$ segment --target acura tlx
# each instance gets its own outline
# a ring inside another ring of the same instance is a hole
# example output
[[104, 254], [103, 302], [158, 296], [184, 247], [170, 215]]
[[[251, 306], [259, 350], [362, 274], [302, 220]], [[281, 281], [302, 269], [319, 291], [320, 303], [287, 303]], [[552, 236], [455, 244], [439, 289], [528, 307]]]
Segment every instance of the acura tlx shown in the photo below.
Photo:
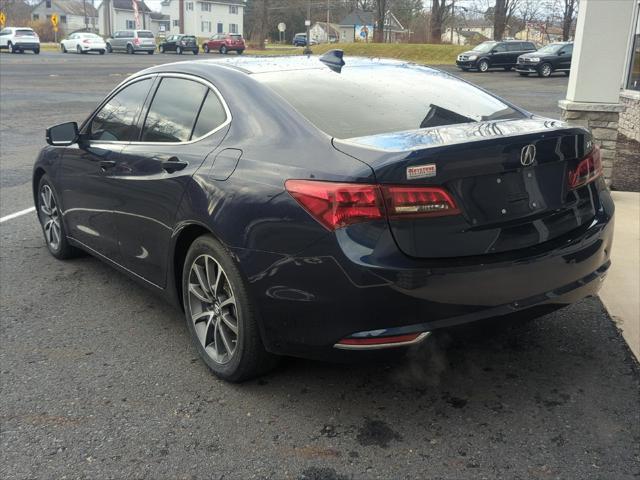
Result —
[[205, 363], [221, 378], [237, 382], [267, 371], [279, 355], [323, 358], [364, 355], [369, 350], [417, 345], [436, 329], [496, 317], [538, 316], [596, 293], [610, 265], [614, 206], [603, 179], [600, 152], [587, 130], [531, 114], [442, 70], [385, 59], [343, 58], [342, 51], [332, 51], [321, 57], [245, 58], [193, 61], [155, 66], [129, 77], [105, 98], [80, 126], [72, 121], [47, 129], [47, 145], [36, 160], [33, 176], [34, 199], [48, 249], [57, 258], [66, 259], [82, 251], [89, 252], [163, 295], [184, 311], [188, 329]]

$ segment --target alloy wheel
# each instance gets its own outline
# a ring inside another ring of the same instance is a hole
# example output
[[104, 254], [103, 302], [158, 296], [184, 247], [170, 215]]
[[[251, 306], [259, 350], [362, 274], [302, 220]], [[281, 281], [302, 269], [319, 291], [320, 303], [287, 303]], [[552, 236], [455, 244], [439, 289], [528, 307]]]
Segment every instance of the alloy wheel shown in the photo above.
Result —
[[239, 339], [239, 330], [238, 313], [235, 296], [227, 275], [221, 266], [211, 255], [203, 254], [195, 259], [190, 269], [188, 285], [188, 292], [189, 310], [196, 334], [201, 345], [212, 360], [219, 364], [225, 364], [229, 362], [236, 351]]
[[481, 61], [479, 65], [479, 69], [481, 72], [485, 72], [487, 71], [489, 66], [487, 61]]
[[14, 48], [12, 43], [10, 41], [8, 44], [8, 49], [9, 53], [14, 53]]
[[61, 228], [59, 211], [52, 191], [50, 185], [44, 184], [40, 191], [40, 204], [39, 206], [41, 222], [43, 226], [46, 241], [52, 250], [56, 251], [60, 248], [61, 234]]
[[541, 73], [543, 77], [547, 77], [550, 76], [551, 72], [551, 66], [548, 64], [544, 64], [541, 68]]

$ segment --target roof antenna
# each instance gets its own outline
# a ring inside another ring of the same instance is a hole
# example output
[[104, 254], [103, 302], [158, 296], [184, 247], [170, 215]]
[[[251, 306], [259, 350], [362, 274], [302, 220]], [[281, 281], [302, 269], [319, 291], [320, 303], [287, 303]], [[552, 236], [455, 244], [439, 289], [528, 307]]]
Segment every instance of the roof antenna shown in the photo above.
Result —
[[345, 64], [343, 57], [344, 53], [343, 50], [338, 49], [334, 49], [328, 51], [319, 58], [319, 60], [329, 67], [333, 71], [340, 73], [342, 68]]

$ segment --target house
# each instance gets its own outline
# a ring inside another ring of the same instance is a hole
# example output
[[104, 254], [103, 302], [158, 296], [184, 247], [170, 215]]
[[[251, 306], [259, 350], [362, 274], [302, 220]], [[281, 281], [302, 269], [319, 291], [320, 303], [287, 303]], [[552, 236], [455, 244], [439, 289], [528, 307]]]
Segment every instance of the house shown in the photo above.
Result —
[[539, 44], [545, 44], [562, 41], [563, 37], [562, 28], [551, 25], [547, 25], [543, 23], [528, 23], [524, 29], [516, 33], [515, 37], [520, 40], [526, 40], [533, 41]]
[[150, 14], [151, 24], [150, 29], [156, 36], [165, 37], [170, 30], [170, 19], [169, 15], [163, 14], [159, 12], [153, 12], [153, 10]]
[[340, 29], [339, 25], [330, 23], [322, 22], [316, 22], [310, 29], [310, 36], [311, 40], [320, 43], [331, 43], [339, 41], [340, 37]]
[[31, 12], [31, 19], [34, 21], [50, 20], [53, 14], [57, 14], [59, 19], [59, 28], [67, 33], [73, 32], [77, 30], [83, 30], [87, 29], [97, 31], [98, 17], [97, 11], [91, 3], [80, 0], [43, 0], [35, 5]]
[[453, 33], [453, 41], [451, 41], [451, 32], [449, 29], [447, 33], [442, 35], [443, 42], [447, 43], [451, 43], [455, 45], [476, 45], [483, 42], [491, 39], [477, 32], [463, 29], [456, 29]]
[[208, 37], [217, 33], [243, 33], [244, 0], [163, 0], [161, 4], [161, 12], [170, 18], [169, 34], [183, 33], [203, 37]]
[[[98, 19], [99, 33], [106, 37], [111, 36], [115, 31], [139, 29], [148, 30], [151, 28], [151, 9], [141, 0], [103, 0], [98, 7]], [[134, 7], [134, 2], [137, 6], [137, 16]]]
[[[494, 27], [493, 22], [484, 18], [476, 19], [472, 19], [456, 18], [454, 26], [447, 27], [441, 37], [442, 42], [460, 45], [465, 45], [471, 43], [470, 39], [474, 37], [474, 33], [480, 35], [475, 37], [474, 41], [481, 38], [488, 39], [493, 39]], [[452, 39], [452, 29], [453, 31], [453, 42]], [[508, 27], [505, 31], [509, 31]]]
[[[375, 26], [375, 20], [373, 12], [360, 11], [356, 10], [344, 17], [340, 22], [338, 26], [340, 42], [352, 42], [359, 41], [370, 42], [374, 40]], [[391, 11], [387, 11], [385, 17], [383, 42], [395, 42], [403, 40], [408, 33]]]

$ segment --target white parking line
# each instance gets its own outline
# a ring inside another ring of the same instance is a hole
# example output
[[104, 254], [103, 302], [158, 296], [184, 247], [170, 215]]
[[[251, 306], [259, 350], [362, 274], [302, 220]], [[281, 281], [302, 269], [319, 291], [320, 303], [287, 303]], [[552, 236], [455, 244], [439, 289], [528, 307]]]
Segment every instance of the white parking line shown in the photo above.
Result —
[[35, 207], [32, 207], [25, 209], [5, 216], [0, 218], [0, 223], [4, 222], [35, 211]]

